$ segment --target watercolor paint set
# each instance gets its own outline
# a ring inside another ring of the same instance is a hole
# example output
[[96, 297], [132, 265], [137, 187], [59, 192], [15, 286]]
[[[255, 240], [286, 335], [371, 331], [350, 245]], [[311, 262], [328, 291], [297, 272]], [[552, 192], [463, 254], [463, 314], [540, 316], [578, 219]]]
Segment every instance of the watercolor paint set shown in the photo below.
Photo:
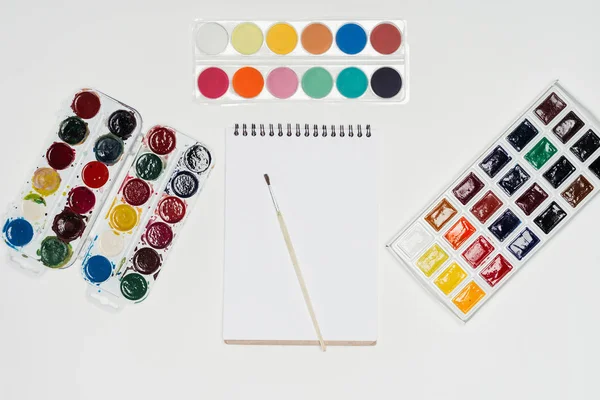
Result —
[[556, 81], [473, 163], [388, 244], [388, 248], [409, 270], [425, 288], [462, 320], [467, 320], [540, 250], [598, 191], [600, 184], [600, 123]]
[[167, 126], [155, 126], [144, 136], [142, 145], [119, 188], [103, 209], [102, 216], [91, 230], [86, 253], [83, 258], [82, 267], [83, 278], [90, 284], [88, 294], [102, 303], [117, 308], [129, 303], [138, 303], [145, 299], [162, 269], [168, 254], [213, 167], [212, 156], [207, 147], [194, 139]]
[[52, 129], [43, 151], [36, 163], [17, 198], [9, 207], [2, 234], [5, 242], [9, 247], [9, 259], [31, 272], [40, 273], [47, 268], [66, 268], [74, 262], [102, 205], [126, 162], [128, 154], [136, 151], [135, 145], [140, 133], [142, 121], [138, 111], [97, 90], [84, 89], [73, 94], [59, 112], [57, 122]]
[[212, 21], [196, 20], [192, 26], [194, 66], [194, 98], [201, 103], [239, 103], [258, 101], [305, 100], [344, 101], [350, 100], [401, 103], [408, 101], [408, 46], [406, 42], [406, 22], [401, 20], [238, 21]]

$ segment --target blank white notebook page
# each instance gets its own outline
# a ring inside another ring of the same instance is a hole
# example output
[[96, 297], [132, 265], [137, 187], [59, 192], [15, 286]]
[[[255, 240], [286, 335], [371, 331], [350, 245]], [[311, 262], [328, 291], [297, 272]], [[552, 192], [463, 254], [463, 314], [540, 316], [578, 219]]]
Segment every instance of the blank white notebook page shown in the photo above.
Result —
[[267, 173], [290, 234], [324, 340], [329, 344], [374, 344], [377, 339], [377, 145], [374, 131], [371, 137], [361, 136], [323, 137], [321, 129], [318, 136], [286, 136], [235, 135], [233, 129], [226, 131], [226, 174], [224, 300], [224, 316], [223, 335], [226, 343], [248, 343], [317, 344], [317, 337], [292, 264], [263, 175]]

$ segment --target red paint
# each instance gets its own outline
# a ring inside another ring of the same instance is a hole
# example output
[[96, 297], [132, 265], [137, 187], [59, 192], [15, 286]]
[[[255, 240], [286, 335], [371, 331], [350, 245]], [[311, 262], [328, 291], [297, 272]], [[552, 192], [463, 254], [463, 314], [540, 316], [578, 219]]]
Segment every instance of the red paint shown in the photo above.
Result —
[[173, 224], [178, 222], [182, 220], [185, 215], [186, 210], [186, 206], [183, 200], [177, 197], [170, 196], [161, 200], [158, 206], [158, 212], [160, 216], [165, 222]]
[[227, 73], [219, 68], [211, 67], [206, 69], [199, 74], [197, 82], [200, 93], [204, 96], [210, 99], [215, 99], [219, 98], [225, 94], [229, 87], [229, 79]]
[[466, 261], [474, 268], [479, 267], [483, 262], [494, 250], [493, 245], [486, 239], [482, 236], [478, 237], [462, 254]]
[[84, 214], [90, 211], [94, 207], [96, 199], [94, 193], [89, 189], [85, 187], [81, 186], [80, 187], [76, 187], [71, 190], [68, 196], [68, 203], [71, 209], [75, 212], [79, 214]]
[[147, 202], [151, 194], [151, 190], [148, 184], [142, 180], [137, 178], [135, 178], [128, 181], [124, 186], [122, 190], [123, 196], [126, 202], [134, 206], [140, 206]]
[[153, 152], [159, 155], [165, 155], [171, 152], [175, 149], [176, 145], [176, 135], [174, 130], [166, 127], [160, 126], [154, 126], [148, 133], [148, 145]]
[[492, 287], [493, 287], [499, 282], [512, 270], [512, 266], [503, 256], [499, 254], [482, 270], [480, 274], [485, 281]]
[[108, 181], [109, 177], [109, 171], [106, 165], [101, 162], [97, 161], [91, 161], [83, 167], [82, 172], [82, 179], [85, 184], [90, 188], [97, 189], [103, 186]]
[[173, 238], [173, 233], [170, 227], [166, 223], [162, 222], [155, 222], [147, 228], [145, 235], [146, 241], [150, 246], [156, 249], [162, 249], [168, 246], [171, 242]]
[[57, 170], [61, 170], [66, 168], [71, 165], [75, 158], [75, 150], [68, 145], [64, 143], [55, 142], [51, 145], [47, 151], [46, 156], [47, 161], [49, 166]]
[[396, 52], [401, 44], [401, 34], [399, 30], [395, 25], [388, 23], [382, 23], [374, 28], [370, 36], [370, 42], [374, 49], [381, 54], [387, 55]]
[[81, 118], [86, 119], [94, 118], [100, 109], [100, 100], [99, 96], [95, 93], [91, 91], [83, 91], [76, 94], [71, 105], [71, 107], [75, 114]]
[[484, 223], [498, 210], [502, 207], [503, 203], [492, 191], [488, 191], [471, 209], [472, 214], [482, 223]]

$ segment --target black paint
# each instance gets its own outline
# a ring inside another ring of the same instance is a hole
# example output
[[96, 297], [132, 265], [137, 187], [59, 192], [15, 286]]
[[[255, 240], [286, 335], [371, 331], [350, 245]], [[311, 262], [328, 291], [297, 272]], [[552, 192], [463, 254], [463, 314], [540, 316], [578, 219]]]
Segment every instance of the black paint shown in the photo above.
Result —
[[87, 136], [89, 132], [87, 123], [80, 118], [72, 116], [74, 117], [69, 117], [62, 121], [60, 125], [58, 135], [60, 139], [67, 143], [71, 145], [75, 145], [79, 144], [84, 141]]
[[571, 148], [571, 151], [575, 154], [578, 159], [583, 162], [586, 162], [589, 158], [600, 146], [600, 139], [592, 130], [588, 130]]
[[572, 110], [554, 127], [553, 132], [562, 143], [566, 143], [574, 136], [575, 136], [584, 125], [584, 123]]
[[591, 172], [593, 172], [600, 180], [600, 157], [590, 164], [589, 168]]
[[199, 185], [198, 179], [190, 172], [186, 171], [181, 171], [174, 176], [171, 181], [171, 187], [174, 193], [178, 196], [182, 198], [188, 198], [194, 195], [198, 189]]
[[107, 165], [112, 165], [116, 163], [120, 158], [124, 151], [124, 145], [120, 138], [111, 134], [107, 134], [100, 137], [96, 142], [94, 147], [94, 151], [97, 160]]
[[502, 242], [521, 224], [521, 220], [508, 208], [504, 213], [497, 218], [488, 228], [495, 237]]
[[512, 158], [501, 146], [497, 146], [479, 165], [486, 174], [492, 178], [498, 174], [512, 159]]
[[187, 168], [194, 172], [199, 173], [206, 171], [209, 167], [211, 163], [211, 155], [209, 151], [204, 147], [198, 144], [196, 144], [188, 149], [185, 154], [184, 162]]
[[551, 184], [553, 188], [557, 188], [564, 182], [568, 179], [571, 174], [575, 171], [575, 167], [565, 156], [561, 156], [559, 160], [543, 174], [544, 178]]
[[391, 98], [397, 95], [400, 91], [402, 87], [402, 79], [399, 73], [395, 69], [388, 67], [383, 67], [375, 71], [371, 77], [371, 88], [376, 95], [382, 98]]
[[525, 119], [524, 121], [507, 136], [507, 141], [519, 152], [538, 134], [538, 130], [529, 120]]
[[498, 182], [499, 186], [510, 196], [511, 196], [517, 191], [530, 179], [530, 175], [518, 164], [517, 164]]
[[534, 219], [535, 224], [545, 233], [548, 234], [568, 215], [556, 202], [552, 202], [548, 208], [542, 212], [539, 216]]
[[126, 110], [117, 110], [111, 114], [108, 120], [108, 127], [111, 133], [112, 133], [124, 140], [128, 139], [136, 128], [137, 124], [134, 113], [130, 111]]

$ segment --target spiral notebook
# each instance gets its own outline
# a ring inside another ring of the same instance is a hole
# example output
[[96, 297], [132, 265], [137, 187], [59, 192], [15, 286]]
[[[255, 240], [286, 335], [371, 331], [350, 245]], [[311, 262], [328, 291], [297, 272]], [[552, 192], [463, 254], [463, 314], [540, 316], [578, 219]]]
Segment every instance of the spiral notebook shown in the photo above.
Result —
[[224, 308], [223, 338], [227, 344], [319, 344], [291, 262], [263, 174], [268, 173], [289, 231], [323, 337], [327, 345], [374, 345], [377, 340], [377, 150], [376, 135], [368, 125], [344, 125], [240, 124], [226, 131], [226, 166]]

